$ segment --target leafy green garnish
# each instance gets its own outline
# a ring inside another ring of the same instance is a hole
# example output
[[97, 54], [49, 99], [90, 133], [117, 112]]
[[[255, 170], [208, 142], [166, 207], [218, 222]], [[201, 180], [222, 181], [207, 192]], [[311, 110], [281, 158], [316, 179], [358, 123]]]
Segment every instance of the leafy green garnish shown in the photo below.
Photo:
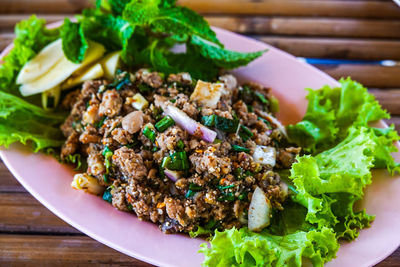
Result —
[[324, 228], [322, 230], [300, 231], [291, 234], [279, 236], [271, 234], [265, 231], [261, 233], [253, 233], [245, 227], [239, 230], [235, 229], [226, 230], [222, 232], [216, 231], [211, 243], [211, 248], [208, 248], [207, 243], [202, 244], [200, 251], [205, 254], [205, 260], [202, 266], [213, 266], [217, 267], [228, 266], [274, 266], [278, 267], [291, 266], [302, 266], [303, 257], [309, 259], [314, 266], [323, 266], [323, 263], [333, 259], [339, 247], [332, 229]]
[[29, 144], [35, 152], [53, 147], [60, 147], [64, 142], [64, 137], [58, 126], [66, 119], [66, 114], [46, 111], [13, 95], [0, 91], [0, 145], [7, 147], [11, 144], [17, 142], [24, 144]]
[[68, 60], [74, 63], [79, 63], [83, 61], [86, 51], [88, 48], [88, 43], [84, 35], [82, 28], [80, 24], [71, 22], [68, 18], [65, 18], [64, 23], [61, 30], [62, 46], [63, 51]]

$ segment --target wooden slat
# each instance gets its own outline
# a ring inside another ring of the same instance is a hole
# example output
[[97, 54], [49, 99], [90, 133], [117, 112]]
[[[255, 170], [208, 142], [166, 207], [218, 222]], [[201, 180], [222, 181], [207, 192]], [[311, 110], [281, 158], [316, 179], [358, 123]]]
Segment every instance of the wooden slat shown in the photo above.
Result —
[[27, 192], [19, 183], [14, 177], [4, 164], [5, 163], [0, 162], [0, 193], [5, 192], [10, 192], [8, 193], [15, 192]]
[[0, 36], [0, 51], [1, 51], [11, 43], [12, 43], [14, 36], [14, 34], [12, 33], [1, 33]]
[[376, 98], [382, 106], [383, 108], [387, 109], [388, 112], [394, 115], [400, 115], [400, 89], [381, 90], [375, 89], [370, 89], [369, 91], [373, 94], [374, 94]]
[[[64, 236], [48, 236], [26, 235], [0, 235], [0, 266], [92, 266], [126, 266], [147, 267], [152, 266], [148, 264], [135, 259], [118, 252], [88, 237], [82, 236], [70, 236], [67, 238]], [[133, 240], [132, 242], [141, 242]]]
[[388, 67], [390, 66], [371, 65], [349, 64], [342, 64], [338, 65], [314, 65], [334, 78], [339, 79], [343, 77], [349, 77], [349, 76], [353, 79], [358, 81], [367, 87], [382, 88], [400, 88], [400, 66], [396, 66]]
[[263, 17], [249, 17], [227, 16], [205, 16], [211, 25], [237, 32], [247, 34], [263, 34], [286, 35], [311, 36], [323, 36], [346, 37], [364, 37], [373, 38], [377, 37], [384, 38], [400, 38], [400, 21], [392, 21], [356, 19], [319, 18]]
[[290, 0], [267, 0], [263, 1], [241, 0], [236, 1], [226, 0], [179, 0], [178, 3], [184, 5], [197, 11], [206, 14], [240, 14], [245, 15], [249, 14], [264, 15], [302, 16], [323, 16], [336, 17], [381, 18], [387, 19], [394, 18], [400, 18], [400, 10], [393, 2], [379, 1], [337, 1], [327, 0], [323, 1], [311, 0], [306, 1]]
[[[350, 0], [346, 1], [330, 0], [323, 1], [309, 0], [300, 1], [296, 0], [266, 0], [262, 1], [246, 0], [233, 1], [229, 0], [180, 0], [178, 3], [194, 9], [202, 13], [213, 14], [244, 14], [298, 16], [319, 16], [342, 17], [375, 18], [383, 18], [387, 19], [394, 18], [400, 18], [400, 11], [395, 4], [389, 1], [358, 1]], [[59, 0], [55, 1], [41, 0], [3, 0], [0, 6], [0, 13], [76, 13], [92, 4], [92, 0]]]
[[290, 53], [296, 56], [320, 58], [336, 58], [359, 59], [373, 60], [392, 59], [400, 59], [400, 42], [391, 40], [350, 39], [318, 38], [281, 37], [279, 36], [252, 36], [258, 39]]
[[[205, 17], [211, 25], [237, 32], [247, 34], [263, 34], [286, 35], [311, 36], [359, 37], [378, 38], [400, 38], [400, 20], [376, 20], [354, 19], [321, 18], [265, 17], [215, 16], [211, 15]], [[9, 14], [0, 16], [0, 31], [7, 32], [12, 32], [15, 24], [24, 19], [30, 18], [28, 14]], [[45, 19], [49, 23], [62, 20], [66, 17], [72, 17], [72, 14], [38, 14], [37, 16]]]
[[79, 234], [80, 232], [63, 221], [56, 216], [41, 204], [28, 193], [0, 193], [0, 232], [16, 232], [23, 233], [27, 232], [44, 233], [60, 233]]
[[2, 0], [0, 7], [0, 13], [30, 13], [28, 14], [37, 13], [79, 13], [85, 8], [91, 7], [94, 1], [90, 0], [58, 0], [54, 1], [50, 0]]

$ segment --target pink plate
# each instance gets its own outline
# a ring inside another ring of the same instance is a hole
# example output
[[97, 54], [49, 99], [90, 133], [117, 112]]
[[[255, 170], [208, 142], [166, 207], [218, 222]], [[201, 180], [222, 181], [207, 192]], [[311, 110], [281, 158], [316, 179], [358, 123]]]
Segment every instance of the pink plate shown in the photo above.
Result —
[[[69, 168], [60, 164], [53, 158], [39, 154], [33, 154], [21, 145], [14, 145], [8, 150], [1, 150], [0, 154], [6, 165], [23, 186], [44, 205], [62, 219], [91, 237], [121, 252], [144, 261], [161, 266], [200, 266], [204, 256], [196, 252], [203, 240], [199, 239], [191, 239], [182, 235], [165, 235], [153, 224], [138, 220], [134, 215], [118, 211], [100, 198], [72, 189], [70, 185], [74, 172]], [[286, 124], [300, 120], [305, 111], [307, 103], [305, 99], [306, 92], [304, 87], [317, 88], [327, 84], [333, 86], [338, 85], [337, 81], [312, 66], [298, 61], [292, 56], [268, 45], [227, 31], [215, 28], [219, 39], [230, 49], [241, 51], [252, 51], [264, 49], [270, 49], [267, 53], [247, 66], [234, 71], [242, 80], [255, 81], [272, 88], [274, 94], [279, 98], [281, 105], [280, 119]], [[360, 237], [356, 241], [342, 245], [335, 260], [331, 261], [327, 266], [368, 266], [378, 263], [394, 251], [400, 243], [400, 179], [389, 177], [385, 171], [375, 171], [374, 176], [374, 181], [367, 191], [364, 204], [368, 212], [376, 215], [376, 219], [371, 228], [361, 231]], [[381, 122], [381, 126], [387, 126]], [[398, 161], [400, 156], [396, 154]], [[7, 48], [3, 53], [7, 53]]]

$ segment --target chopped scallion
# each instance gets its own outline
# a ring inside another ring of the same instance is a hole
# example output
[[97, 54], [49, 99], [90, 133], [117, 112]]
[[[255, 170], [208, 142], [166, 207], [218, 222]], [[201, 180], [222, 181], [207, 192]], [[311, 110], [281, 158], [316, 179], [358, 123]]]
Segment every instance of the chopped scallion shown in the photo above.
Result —
[[189, 190], [195, 191], [199, 191], [202, 190], [202, 187], [196, 184], [192, 183], [190, 183], [189, 186]]
[[164, 132], [167, 129], [175, 124], [175, 121], [169, 116], [165, 116], [164, 118], [159, 121], [155, 124], [155, 128], [160, 132]]
[[235, 187], [235, 186], [233, 183], [232, 185], [224, 186], [218, 186], [218, 188], [220, 191], [224, 191], [223, 190]]
[[184, 151], [178, 151], [170, 155], [171, 160], [170, 161], [167, 165], [167, 168], [171, 170], [177, 170], [181, 171], [189, 169], [189, 163], [186, 152]]
[[269, 101], [266, 99], [264, 95], [259, 92], [255, 92], [255, 94], [261, 102], [265, 105], [269, 104]]
[[194, 196], [195, 194], [195, 192], [189, 189], [186, 194], [185, 196], [186, 198], [190, 198]]
[[243, 125], [240, 126], [239, 135], [243, 141], [244, 142], [245, 142], [253, 136], [253, 134], [250, 129]]
[[184, 150], [185, 145], [183, 141], [181, 140], [179, 140], [176, 145], [176, 148], [175, 149], [179, 151], [180, 150]]
[[147, 137], [152, 143], [154, 143], [156, 138], [156, 134], [155, 131], [154, 131], [148, 126], [146, 126], [143, 131], [143, 135]]
[[250, 149], [237, 145], [232, 145], [232, 150], [236, 152], [244, 152], [249, 153], [250, 151]]

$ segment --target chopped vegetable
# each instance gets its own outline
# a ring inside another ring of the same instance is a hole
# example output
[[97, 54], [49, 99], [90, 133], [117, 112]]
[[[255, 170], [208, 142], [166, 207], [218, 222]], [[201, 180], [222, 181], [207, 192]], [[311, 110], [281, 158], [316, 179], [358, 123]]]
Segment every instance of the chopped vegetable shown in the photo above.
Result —
[[185, 151], [178, 151], [168, 156], [170, 157], [170, 161], [167, 164], [167, 168], [171, 170], [176, 170], [181, 171], [189, 169], [189, 162]]
[[256, 92], [254, 93], [261, 102], [262, 104], [267, 105], [269, 104], [269, 102], [265, 97], [264, 95], [259, 92]]
[[181, 140], [180, 139], [177, 143], [176, 148], [176, 150], [180, 151], [178, 150], [184, 150], [185, 145], [183, 141]]
[[102, 194], [105, 188], [99, 184], [98, 180], [95, 178], [85, 173], [81, 173], [83, 174], [76, 174], [73, 179], [71, 186], [75, 189], [82, 190], [89, 193], [93, 194], [98, 195]]
[[202, 123], [207, 126], [214, 126], [218, 129], [223, 131], [232, 133], [236, 133], [237, 130], [239, 125], [239, 120], [237, 119], [230, 119], [226, 118], [216, 115], [211, 115], [209, 116], [203, 116], [202, 119]]
[[248, 227], [250, 231], [260, 231], [264, 228], [270, 224], [270, 217], [272, 212], [272, 208], [269, 200], [261, 188], [257, 187], [253, 193], [249, 208], [248, 217]]
[[211, 130], [204, 126], [205, 125], [200, 124], [191, 118], [185, 113], [177, 108], [173, 106], [168, 105], [165, 109], [164, 113], [165, 115], [169, 115], [175, 122], [178, 125], [184, 129], [190, 134], [192, 135], [197, 134], [195, 135], [200, 135], [199, 137], [203, 139], [204, 141], [212, 143], [214, 140], [217, 134], [216, 132]]
[[244, 152], [249, 153], [250, 151], [250, 149], [237, 145], [232, 145], [232, 150], [236, 152]]
[[112, 157], [114, 153], [113, 152], [108, 146], [105, 146], [103, 151], [102, 154], [104, 156], [105, 160], [105, 165], [107, 174], [110, 173], [110, 170], [112, 166]]
[[150, 126], [146, 126], [143, 130], [143, 135], [147, 137], [152, 143], [154, 143], [156, 138], [156, 132], [153, 130], [152, 130]]
[[112, 195], [109, 189], [108, 189], [104, 191], [103, 195], [102, 199], [103, 197], [103, 200], [108, 201], [106, 202], [112, 203]]
[[148, 107], [149, 103], [139, 92], [132, 97], [132, 106], [138, 110], [142, 110]]
[[245, 142], [253, 136], [253, 134], [250, 129], [243, 125], [240, 125], [239, 135], [241, 138], [243, 142]]
[[180, 173], [176, 171], [168, 170], [170, 169], [165, 169], [164, 172], [165, 176], [166, 176], [171, 180], [174, 182], [176, 182], [180, 177]]
[[169, 116], [165, 116], [164, 118], [159, 121], [155, 124], [155, 128], [160, 132], [164, 132], [167, 129], [175, 124], [175, 121]]
[[275, 166], [276, 162], [276, 151], [275, 147], [267, 146], [260, 146], [258, 145], [254, 151], [253, 156], [254, 161], [263, 165], [269, 165], [273, 167]]
[[192, 183], [190, 183], [189, 186], [189, 190], [196, 191], [201, 191], [203, 188], [200, 186], [196, 184]]

